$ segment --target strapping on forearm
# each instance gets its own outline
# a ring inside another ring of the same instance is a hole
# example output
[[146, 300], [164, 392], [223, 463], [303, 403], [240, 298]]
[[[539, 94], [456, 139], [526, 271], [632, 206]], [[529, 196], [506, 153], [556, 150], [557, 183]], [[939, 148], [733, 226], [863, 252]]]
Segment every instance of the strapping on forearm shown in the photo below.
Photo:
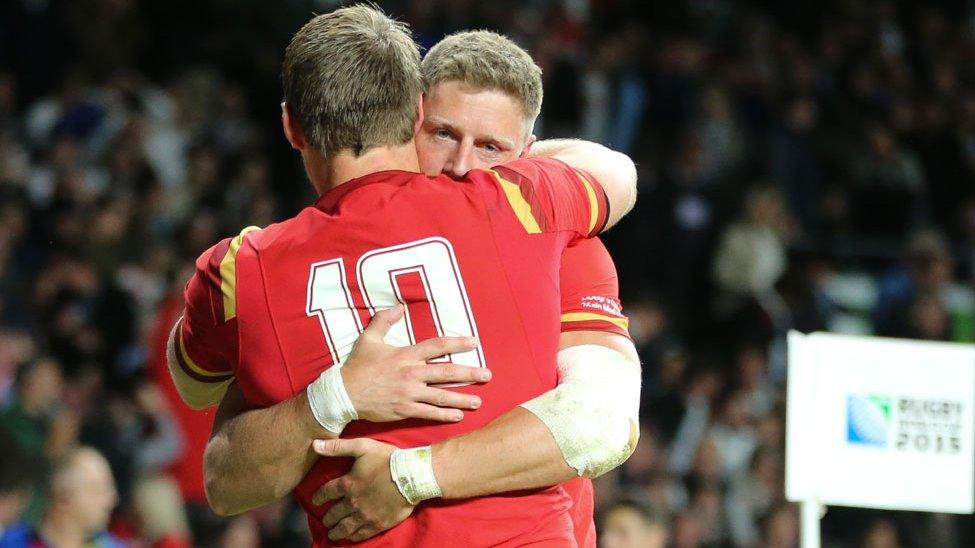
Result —
[[618, 352], [599, 345], [582, 345], [562, 350], [557, 357], [560, 379], [558, 387], [521, 405], [540, 419], [552, 433], [568, 465], [575, 469], [580, 476], [593, 478], [608, 472], [626, 460], [635, 448], [639, 430], [640, 370], [638, 365]]
[[432, 454], [431, 445], [408, 449], [396, 449], [390, 456], [390, 471], [392, 479], [401, 494], [411, 505], [415, 505], [424, 500], [440, 497], [442, 493], [433, 471]]
[[318, 423], [327, 430], [336, 434], [340, 434], [348, 423], [359, 418], [346, 389], [340, 372], [341, 364], [337, 364], [329, 368], [307, 387], [308, 402], [312, 413]]

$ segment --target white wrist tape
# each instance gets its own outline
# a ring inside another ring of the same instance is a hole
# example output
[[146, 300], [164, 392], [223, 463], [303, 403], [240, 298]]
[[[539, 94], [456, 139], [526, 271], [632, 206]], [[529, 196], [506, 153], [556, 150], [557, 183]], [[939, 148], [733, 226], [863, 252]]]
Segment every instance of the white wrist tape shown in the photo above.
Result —
[[399, 491], [409, 504], [415, 505], [424, 500], [439, 497], [443, 494], [434, 475], [432, 460], [432, 452], [431, 445], [409, 449], [396, 449], [390, 456], [390, 469], [391, 477]]
[[581, 476], [595, 478], [622, 464], [634, 451], [639, 434], [639, 410], [641, 375], [639, 366], [618, 352], [599, 345], [581, 345], [561, 350], [558, 355], [559, 386], [520, 406], [536, 415], [551, 431], [567, 463]]
[[319, 424], [328, 431], [339, 435], [348, 423], [359, 418], [345, 388], [340, 371], [342, 364], [336, 364], [329, 368], [307, 387], [306, 391], [312, 413]]

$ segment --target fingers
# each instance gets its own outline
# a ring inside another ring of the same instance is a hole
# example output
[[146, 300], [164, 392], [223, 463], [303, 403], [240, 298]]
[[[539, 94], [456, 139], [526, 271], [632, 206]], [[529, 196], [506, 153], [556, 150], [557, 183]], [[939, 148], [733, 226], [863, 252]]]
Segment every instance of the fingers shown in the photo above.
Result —
[[400, 303], [391, 308], [382, 310], [376, 312], [363, 332], [362, 337], [370, 336], [382, 341], [390, 328], [403, 317], [405, 309]]
[[417, 367], [416, 379], [428, 384], [451, 383], [477, 383], [486, 382], [491, 379], [492, 374], [490, 370], [485, 368], [464, 366], [451, 363], [445, 363], [441, 364], [428, 364]]
[[319, 506], [330, 500], [334, 500], [339, 499], [346, 495], [348, 491], [348, 486], [347, 482], [343, 481], [344, 476], [328, 482], [316, 491], [312, 498], [312, 505]]
[[476, 348], [478, 343], [476, 338], [472, 337], [436, 337], [422, 341], [411, 347], [414, 356], [419, 360], [424, 362], [438, 357], [450, 354], [467, 352]]
[[348, 540], [355, 542], [359, 542], [372, 537], [381, 532], [381, 529], [377, 527], [369, 525], [365, 525], [361, 527], [348, 537]]
[[416, 403], [406, 407], [406, 411], [403, 417], [422, 419], [446, 423], [457, 422], [463, 419], [464, 414], [460, 410], [448, 408], [442, 408], [428, 404]]
[[[355, 511], [347, 499], [343, 499], [331, 507], [325, 515], [322, 522], [327, 528], [332, 528], [340, 521], [353, 514]], [[356, 529], [354, 528], [349, 530], [346, 534], [352, 533]]]
[[330, 528], [328, 535], [329, 539], [333, 541], [344, 539], [358, 530], [363, 525], [358, 515], [352, 515], [337, 523], [335, 526]]
[[443, 389], [428, 387], [420, 390], [418, 401], [428, 403], [439, 407], [443, 407], [461, 409], [476, 409], [480, 407], [481, 403], [481, 399], [477, 396], [468, 394], [464, 394]]
[[313, 450], [318, 454], [325, 457], [360, 457], [367, 453], [375, 441], [367, 438], [342, 439], [342, 438], [330, 440], [317, 440], [313, 441], [312, 446]]

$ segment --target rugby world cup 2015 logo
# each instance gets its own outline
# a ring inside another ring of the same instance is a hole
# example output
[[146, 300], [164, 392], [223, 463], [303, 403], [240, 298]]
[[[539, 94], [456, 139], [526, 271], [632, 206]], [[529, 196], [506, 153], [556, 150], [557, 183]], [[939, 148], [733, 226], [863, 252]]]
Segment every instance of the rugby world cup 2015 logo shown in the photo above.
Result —
[[850, 394], [847, 398], [847, 439], [848, 443], [878, 447], [887, 447], [891, 425], [891, 398], [883, 395], [870, 394], [866, 395]]

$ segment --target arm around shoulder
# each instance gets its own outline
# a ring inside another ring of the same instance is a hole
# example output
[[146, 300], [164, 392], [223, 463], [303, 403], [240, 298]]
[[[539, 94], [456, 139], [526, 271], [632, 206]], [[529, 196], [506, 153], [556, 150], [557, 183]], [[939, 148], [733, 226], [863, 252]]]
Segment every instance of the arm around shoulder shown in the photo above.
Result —
[[634, 162], [626, 155], [596, 143], [572, 139], [556, 139], [536, 142], [532, 147], [530, 157], [547, 157], [559, 160], [573, 168], [591, 174], [603, 189], [609, 203], [609, 216], [604, 230], [614, 225], [634, 207], [637, 195], [637, 174]]

